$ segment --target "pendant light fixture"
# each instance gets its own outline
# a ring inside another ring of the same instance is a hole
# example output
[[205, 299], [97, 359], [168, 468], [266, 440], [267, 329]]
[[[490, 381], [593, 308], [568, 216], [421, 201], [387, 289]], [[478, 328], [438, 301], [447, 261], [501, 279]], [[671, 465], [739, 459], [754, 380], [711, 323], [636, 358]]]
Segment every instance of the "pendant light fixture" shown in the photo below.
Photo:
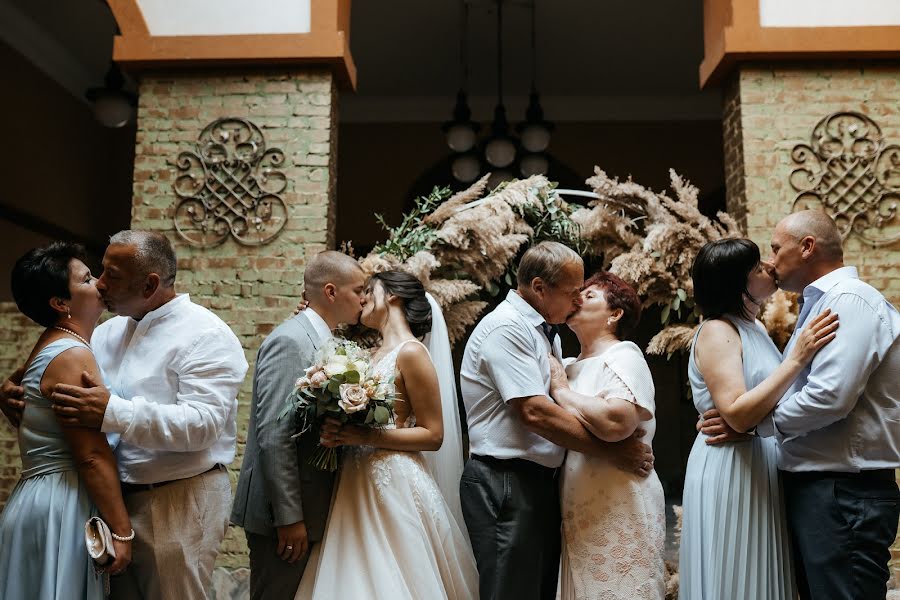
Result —
[[478, 178], [484, 168], [491, 170], [490, 187], [511, 179], [518, 173], [524, 176], [547, 173], [549, 164], [545, 151], [548, 146], [553, 125], [544, 119], [537, 86], [537, 60], [535, 0], [528, 2], [530, 14], [531, 88], [525, 120], [516, 127], [518, 138], [511, 135], [504, 102], [504, 53], [503, 44], [504, 22], [504, 8], [511, 0], [492, 0], [496, 13], [496, 74], [497, 96], [489, 137], [479, 147], [477, 139], [479, 125], [472, 121], [467, 94], [469, 69], [468, 60], [468, 5], [471, 0], [460, 0], [460, 65], [461, 81], [453, 113], [453, 119], [442, 126], [448, 146], [456, 155], [451, 162], [451, 171], [454, 179], [467, 184]]

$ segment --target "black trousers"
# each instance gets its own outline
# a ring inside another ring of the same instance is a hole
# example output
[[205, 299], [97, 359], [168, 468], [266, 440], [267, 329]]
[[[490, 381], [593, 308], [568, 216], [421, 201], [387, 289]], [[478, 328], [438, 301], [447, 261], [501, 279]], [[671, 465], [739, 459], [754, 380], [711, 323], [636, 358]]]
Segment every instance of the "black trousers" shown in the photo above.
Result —
[[791, 534], [795, 568], [800, 596], [803, 600], [873, 600], [885, 598], [889, 571], [890, 548], [896, 537], [900, 515], [900, 496], [893, 469], [857, 473], [798, 473], [782, 472], [786, 508]]
[[560, 555], [560, 533], [561, 523], [557, 471], [526, 460], [516, 459], [503, 460], [474, 456], [466, 464], [461, 480], [460, 491], [463, 514], [472, 544], [479, 573], [480, 600], [554, 600], [556, 595]]

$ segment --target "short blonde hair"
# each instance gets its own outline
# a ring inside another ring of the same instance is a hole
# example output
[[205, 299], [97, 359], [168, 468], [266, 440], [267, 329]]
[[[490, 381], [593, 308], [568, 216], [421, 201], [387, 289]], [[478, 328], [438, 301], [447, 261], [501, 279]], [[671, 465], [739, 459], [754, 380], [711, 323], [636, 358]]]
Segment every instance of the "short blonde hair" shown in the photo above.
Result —
[[562, 277], [563, 269], [567, 264], [576, 263], [583, 266], [583, 260], [575, 251], [561, 243], [550, 241], [543, 241], [529, 248], [525, 253], [519, 263], [517, 276], [519, 284], [528, 284], [535, 278], [541, 278], [548, 286], [555, 287]]

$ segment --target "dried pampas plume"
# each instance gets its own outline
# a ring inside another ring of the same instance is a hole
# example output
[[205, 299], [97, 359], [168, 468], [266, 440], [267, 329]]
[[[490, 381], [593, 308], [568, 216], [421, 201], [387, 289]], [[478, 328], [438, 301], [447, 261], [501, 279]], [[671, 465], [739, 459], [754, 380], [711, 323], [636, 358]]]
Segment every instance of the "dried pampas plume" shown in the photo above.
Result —
[[798, 318], [798, 311], [797, 295], [781, 290], [777, 290], [764, 305], [760, 313], [759, 318], [763, 323], [778, 348], [783, 350], [792, 334]]
[[672, 325], [665, 328], [654, 336], [649, 342], [646, 350], [647, 354], [654, 355], [670, 355], [676, 352], [688, 350], [690, 348], [697, 325]]
[[425, 223], [432, 226], [439, 226], [456, 212], [458, 208], [476, 200], [482, 196], [487, 186], [487, 182], [490, 174], [486, 174], [467, 189], [457, 193], [442, 204], [431, 214], [424, 219]]
[[400, 266], [400, 269], [416, 277], [427, 288], [433, 271], [441, 265], [435, 256], [431, 252], [422, 250], [418, 252], [407, 260], [404, 264]]
[[[488, 174], [467, 189], [452, 196], [419, 221], [410, 222], [403, 230], [408, 239], [416, 239], [420, 245], [407, 254], [411, 245], [401, 240], [391, 246], [408, 258], [404, 262], [394, 255], [372, 253], [359, 262], [368, 274], [399, 268], [417, 277], [442, 307], [452, 342], [462, 339], [467, 329], [476, 322], [487, 303], [473, 298], [482, 288], [492, 285], [505, 275], [518, 252], [534, 233], [524, 218], [524, 208], [531, 208], [550, 196], [553, 186], [544, 176], [535, 176], [500, 186], [483, 199], [488, 179]], [[467, 277], [461, 280], [460, 273]]]
[[448, 309], [444, 313], [451, 345], [463, 339], [466, 331], [470, 325], [475, 323], [489, 303], [482, 301], [474, 300], [472, 301], [465, 301], [454, 304]]
[[359, 260], [360, 265], [367, 276], [381, 272], [397, 269], [401, 263], [397, 258], [389, 254], [383, 254], [372, 253]]
[[[688, 347], [696, 318], [692, 299], [693, 289], [690, 271], [698, 251], [708, 241], [741, 235], [735, 220], [722, 212], [714, 220], [702, 214], [698, 206], [699, 191], [687, 180], [670, 169], [671, 188], [668, 194], [648, 189], [629, 179], [621, 182], [597, 167], [587, 183], [599, 197], [586, 207], [573, 211], [554, 194], [555, 185], [539, 175], [503, 184], [485, 196], [488, 175], [436, 206], [423, 201], [415, 210], [382, 248], [383, 255], [371, 254], [360, 261], [367, 274], [397, 268], [416, 275], [443, 308], [452, 339], [459, 340], [480, 315], [487, 303], [473, 299], [483, 288], [496, 290], [498, 281], [510, 272], [512, 262], [529, 239], [545, 239], [549, 221], [555, 232], [565, 230], [570, 237], [552, 238], [577, 244], [589, 254], [602, 258], [601, 264], [636, 288], [645, 306], [660, 305], [663, 328], [646, 349], [650, 354], [668, 354]], [[775, 300], [764, 314], [771, 331], [789, 332], [789, 314]], [[437, 189], [427, 200], [434, 202], [442, 198]], [[554, 214], [564, 214], [566, 219], [552, 221]]]

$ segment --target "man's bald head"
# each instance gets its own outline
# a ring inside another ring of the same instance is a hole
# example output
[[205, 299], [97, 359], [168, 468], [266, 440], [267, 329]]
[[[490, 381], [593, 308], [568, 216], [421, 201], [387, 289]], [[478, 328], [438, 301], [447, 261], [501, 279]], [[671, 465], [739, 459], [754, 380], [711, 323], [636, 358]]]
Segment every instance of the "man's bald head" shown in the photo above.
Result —
[[779, 225], [783, 227], [785, 232], [798, 241], [806, 237], [813, 237], [815, 241], [815, 249], [822, 259], [829, 261], [843, 260], [842, 240], [836, 224], [833, 219], [824, 212], [819, 210], [806, 210], [793, 213], [784, 218]]
[[358, 262], [346, 254], [336, 251], [323, 251], [316, 255], [307, 266], [304, 275], [304, 286], [306, 297], [311, 302], [323, 299], [325, 294], [325, 286], [330, 283], [337, 287], [341, 287], [358, 279], [363, 272]]
[[822, 211], [806, 210], [788, 215], [778, 223], [772, 236], [771, 245], [772, 250], [771, 263], [778, 286], [785, 290], [799, 293], [809, 284], [828, 273], [843, 266], [843, 254], [840, 234], [834, 221]]

